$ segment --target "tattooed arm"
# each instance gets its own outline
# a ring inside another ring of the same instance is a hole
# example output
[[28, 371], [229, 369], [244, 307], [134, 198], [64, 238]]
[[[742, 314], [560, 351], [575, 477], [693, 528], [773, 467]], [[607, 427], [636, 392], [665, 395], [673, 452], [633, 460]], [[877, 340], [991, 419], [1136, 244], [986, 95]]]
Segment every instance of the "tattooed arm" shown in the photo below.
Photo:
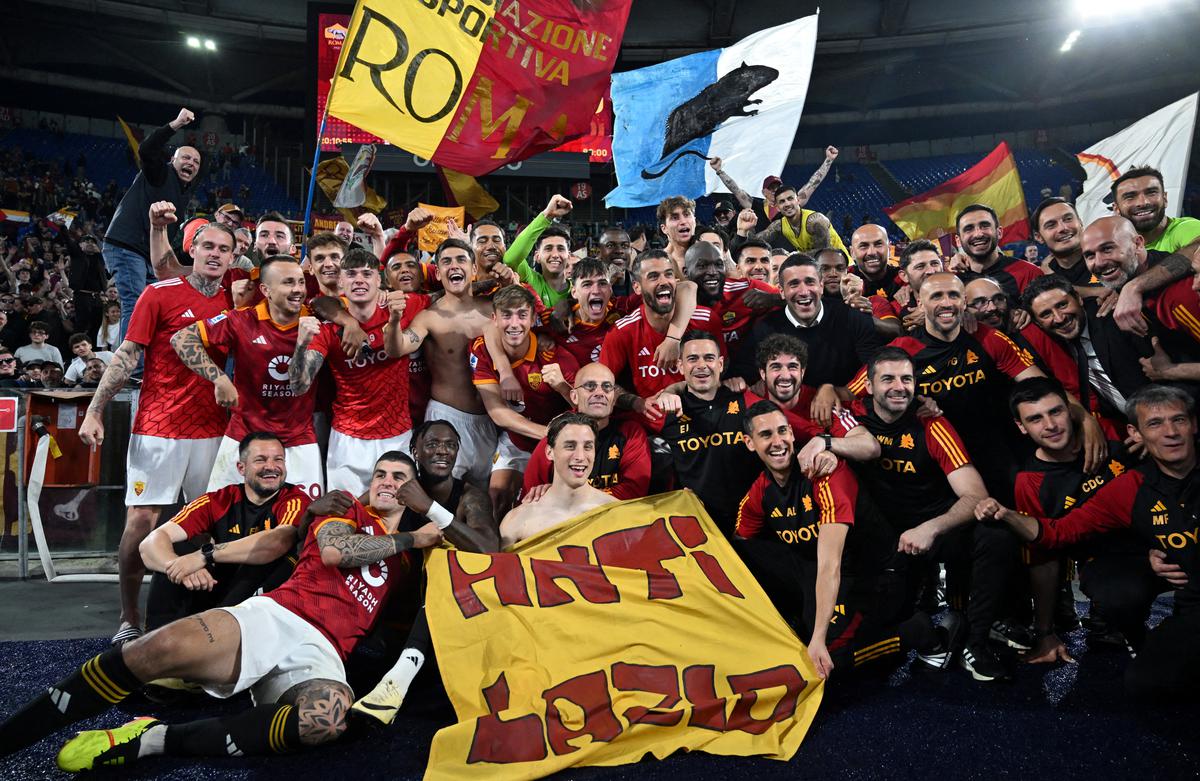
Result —
[[742, 209], [753, 209], [753, 200], [736, 182], [723, 168], [723, 162], [720, 157], [713, 157], [710, 161], [710, 165]]
[[493, 514], [491, 502], [486, 492], [472, 485], [466, 484], [453, 521], [444, 531], [445, 537], [459, 549], [474, 552], [499, 552], [499, 535]]
[[320, 328], [319, 322], [314, 317], [304, 316], [299, 321], [296, 348], [289, 366], [289, 383], [293, 396], [301, 396], [307, 393], [324, 361], [324, 356], [316, 350], [309, 349], [312, 339]]
[[355, 527], [346, 522], [334, 520], [322, 523], [315, 533], [323, 564], [329, 566], [352, 568], [381, 561], [409, 549], [430, 547], [440, 542], [442, 535], [432, 523], [411, 532], [399, 532], [386, 535], [373, 535], [357, 533]]
[[220, 370], [209, 355], [202, 340], [198, 322], [182, 328], [171, 338], [171, 344], [183, 364], [204, 379], [214, 384], [214, 390], [217, 403], [224, 408], [230, 408], [237, 405], [238, 395], [231, 379]]
[[1121, 329], [1145, 336], [1148, 332], [1147, 320], [1142, 313], [1145, 295], [1166, 287], [1194, 272], [1193, 259], [1200, 258], [1200, 239], [1178, 250], [1144, 272], [1130, 279], [1121, 289], [1113, 313], [1113, 318]]
[[754, 234], [754, 238], [769, 242], [778, 236], [782, 233], [782, 220], [785, 219], [782, 215], [769, 224], [764, 230]]
[[168, 227], [177, 221], [174, 204], [166, 200], [152, 204], [149, 211], [150, 229], [149, 251], [155, 275], [160, 280], [186, 275], [189, 270], [182, 266], [170, 245]]
[[384, 329], [384, 340], [385, 350], [388, 356], [394, 358], [402, 357], [415, 351], [420, 347], [424, 340], [428, 336], [429, 310], [424, 310], [413, 319], [408, 328], [400, 329], [400, 319], [404, 308], [400, 306], [400, 311], [393, 310], [389, 322]]
[[837, 156], [838, 150], [832, 146], [827, 148], [825, 160], [808, 181], [797, 193], [797, 202], [799, 207], [803, 207], [812, 196], [827, 174], [834, 160]]
[[95, 391], [79, 430], [80, 437], [85, 444], [94, 447], [101, 445], [104, 439], [103, 412], [107, 404], [118, 391], [123, 388], [140, 360], [144, 351], [144, 346], [126, 339], [115, 352]]

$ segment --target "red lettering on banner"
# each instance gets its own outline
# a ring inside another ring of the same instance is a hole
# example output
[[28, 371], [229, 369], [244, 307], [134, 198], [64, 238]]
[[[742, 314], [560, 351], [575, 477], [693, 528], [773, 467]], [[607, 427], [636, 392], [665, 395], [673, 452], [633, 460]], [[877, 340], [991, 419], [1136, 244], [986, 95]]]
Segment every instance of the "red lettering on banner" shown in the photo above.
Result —
[[[727, 680], [734, 694], [738, 696], [728, 720], [727, 729], [744, 731], [756, 735], [765, 733], [773, 724], [788, 719], [793, 715], [800, 696], [807, 684], [795, 667], [789, 664], [748, 674], [727, 676]], [[786, 687], [785, 694], [777, 701], [770, 715], [765, 719], [755, 719], [750, 712], [757, 700], [757, 691], [780, 686]]]
[[475, 593], [475, 583], [493, 579], [497, 597], [502, 605], [514, 605], [533, 606], [529, 595], [520, 558], [515, 554], [490, 554], [490, 565], [478, 574], [467, 573], [459, 562], [457, 551], [450, 550], [447, 557], [452, 592], [464, 618], [471, 618], [489, 610]]
[[692, 712], [688, 724], [692, 726], [722, 732], [726, 731], [727, 725], [725, 714], [727, 698], [718, 698], [715, 692], [715, 667], [711, 665], [692, 665], [683, 671], [684, 692], [686, 697], [692, 704]]
[[637, 691], [662, 694], [663, 698], [652, 708], [637, 706], [629, 708], [621, 714], [631, 724], [643, 723], [661, 726], [675, 726], [682, 718], [684, 712], [676, 710], [668, 710], [680, 703], [679, 673], [677, 667], [670, 665], [657, 666], [621, 663], [614, 663], [611, 669], [613, 687], [621, 691]]
[[497, 715], [509, 707], [510, 691], [503, 671], [492, 685], [482, 691], [490, 713], [476, 719], [476, 726], [467, 760], [468, 763], [486, 762], [497, 763], [508, 763], [538, 761], [546, 758], [547, 754], [541, 718], [531, 714], [504, 721]]
[[620, 602], [619, 591], [607, 578], [602, 568], [590, 562], [589, 551], [585, 546], [562, 546], [557, 549], [562, 562], [537, 558], [531, 559], [531, 564], [539, 606], [545, 608], [571, 603], [575, 600], [554, 581], [561, 578], [569, 580], [574, 584], [582, 599], [593, 604], [607, 604]]
[[[551, 749], [557, 756], [572, 753], [579, 749], [567, 742], [588, 734], [593, 741], [609, 742], [622, 733], [622, 726], [613, 711], [605, 671], [598, 670], [565, 681], [543, 692], [543, 697], [546, 703], [546, 724], [547, 738]], [[560, 699], [572, 703], [583, 712], [583, 723], [577, 730], [567, 727], [557, 704]]]
[[662, 566], [662, 561], [683, 556], [683, 551], [667, 529], [665, 519], [660, 518], [650, 524], [608, 533], [592, 541], [599, 565], [644, 570], [648, 575], [648, 599], [677, 599], [683, 594], [676, 577]]
[[[694, 559], [710, 583], [721, 593], [744, 599], [744, 595], [738, 590], [721, 565], [717, 558], [704, 551], [692, 551], [689, 555]], [[689, 516], [672, 516], [669, 521], [672, 529], [686, 547], [691, 548], [699, 547], [707, 542], [707, 536], [696, 518]]]

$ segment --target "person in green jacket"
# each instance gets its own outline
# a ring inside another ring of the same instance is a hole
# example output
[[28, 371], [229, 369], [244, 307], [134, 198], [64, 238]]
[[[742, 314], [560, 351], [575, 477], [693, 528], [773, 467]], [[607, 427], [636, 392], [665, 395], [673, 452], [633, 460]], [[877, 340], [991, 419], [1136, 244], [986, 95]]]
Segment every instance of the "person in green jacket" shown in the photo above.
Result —
[[1190, 217], [1169, 217], [1166, 213], [1168, 198], [1161, 171], [1148, 166], [1142, 166], [1129, 169], [1112, 183], [1113, 205], [1118, 214], [1131, 221], [1138, 232], [1144, 238], [1146, 249], [1172, 253], [1200, 238], [1200, 220]]
[[[550, 307], [570, 297], [570, 283], [567, 271], [567, 262], [570, 251], [570, 234], [565, 228], [554, 226], [553, 221], [570, 213], [573, 207], [571, 200], [558, 194], [552, 196], [545, 209], [535, 217], [506, 250], [503, 259], [505, 264], [516, 271], [520, 280], [535, 290], [545, 306]], [[534, 258], [541, 270], [533, 268], [528, 259], [531, 251], [535, 249]]]

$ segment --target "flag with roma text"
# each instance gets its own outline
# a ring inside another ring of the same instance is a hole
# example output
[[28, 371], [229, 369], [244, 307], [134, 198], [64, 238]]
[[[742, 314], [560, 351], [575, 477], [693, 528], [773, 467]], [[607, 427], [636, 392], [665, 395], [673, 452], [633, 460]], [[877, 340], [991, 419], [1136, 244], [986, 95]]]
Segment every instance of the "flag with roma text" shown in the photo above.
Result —
[[541, 777], [576, 766], [626, 764], [650, 754], [660, 759], [680, 750], [787, 760], [796, 753], [817, 711], [824, 689], [799, 641], [691, 492], [679, 491], [598, 507], [521, 542], [508, 552], [487, 555], [438, 548], [428, 556], [426, 608], [440, 671], [459, 720], [435, 735], [425, 778], [500, 781]]
[[336, 69], [328, 105], [330, 114], [393, 144], [453, 170], [477, 176], [550, 149], [590, 132], [598, 103], [606, 93], [632, 0], [458, 0], [452, 3], [403, 0], [360, 0], [356, 5]]

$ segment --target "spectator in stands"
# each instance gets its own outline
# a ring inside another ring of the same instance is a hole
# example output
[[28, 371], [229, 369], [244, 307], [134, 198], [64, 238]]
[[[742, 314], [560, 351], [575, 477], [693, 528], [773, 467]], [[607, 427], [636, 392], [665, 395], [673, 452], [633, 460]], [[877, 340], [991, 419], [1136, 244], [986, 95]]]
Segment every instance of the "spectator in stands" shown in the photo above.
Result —
[[40, 360], [33, 360], [22, 364], [21, 373], [18, 377], [17, 382], [18, 386], [24, 388], [41, 388], [43, 372], [44, 362]]
[[106, 367], [113, 357], [113, 353], [109, 351], [94, 351], [91, 343], [86, 333], [79, 332], [72, 335], [69, 340], [70, 348], [75, 357], [67, 369], [64, 376], [67, 384], [74, 384], [78, 382], [84, 371], [88, 362], [93, 359], [99, 359]]
[[85, 388], [97, 388], [106, 368], [106, 364], [98, 358], [93, 358], [88, 360], [79, 382], [76, 387]]
[[75, 315], [73, 322], [76, 330], [88, 332], [100, 326], [103, 316], [102, 293], [108, 285], [108, 276], [104, 266], [99, 239], [91, 232], [83, 233], [76, 243], [71, 230], [59, 233], [70, 259], [67, 268], [67, 279], [74, 294]]
[[46, 361], [43, 366], [42, 377], [42, 386], [47, 389], [57, 389], [65, 387], [63, 367], [60, 362]]
[[103, 311], [103, 319], [98, 329], [95, 344], [96, 348], [100, 350], [114, 351], [120, 345], [119, 338], [121, 315], [121, 306], [119, 302], [112, 301], [105, 304]]
[[235, 231], [241, 227], [245, 215], [242, 209], [234, 203], [226, 203], [217, 208], [214, 214], [215, 221], [226, 226]]
[[33, 321], [29, 327], [29, 335], [30, 343], [18, 348], [15, 354], [16, 358], [24, 364], [34, 360], [57, 362], [61, 368], [63, 361], [62, 356], [57, 347], [47, 343], [49, 332], [48, 326], [43, 321]]
[[149, 205], [165, 199], [175, 204], [178, 212], [182, 215], [194, 189], [203, 179], [203, 163], [200, 153], [193, 145], [179, 146], [168, 160], [165, 145], [177, 131], [194, 120], [194, 113], [183, 107], [174, 120], [151, 133], [141, 144], [138, 154], [142, 168], [118, 205], [104, 238], [103, 257], [108, 270], [116, 280], [122, 306], [121, 338], [125, 332], [137, 298], [148, 283], [155, 281], [149, 254]]
[[1132, 222], [1134, 226], [1145, 242], [1146, 249], [1171, 253], [1200, 238], [1200, 220], [1190, 217], [1169, 217], [1166, 213], [1168, 202], [1162, 174], [1148, 165], [1129, 169], [1112, 183], [1111, 189], [1115, 211]]
[[346, 221], [339, 221], [332, 232], [339, 237], [345, 244], [348, 248], [354, 241], [355, 235], [354, 226], [350, 223]]
[[0, 344], [0, 388], [16, 387], [18, 378], [17, 369], [17, 360], [10, 349]]

